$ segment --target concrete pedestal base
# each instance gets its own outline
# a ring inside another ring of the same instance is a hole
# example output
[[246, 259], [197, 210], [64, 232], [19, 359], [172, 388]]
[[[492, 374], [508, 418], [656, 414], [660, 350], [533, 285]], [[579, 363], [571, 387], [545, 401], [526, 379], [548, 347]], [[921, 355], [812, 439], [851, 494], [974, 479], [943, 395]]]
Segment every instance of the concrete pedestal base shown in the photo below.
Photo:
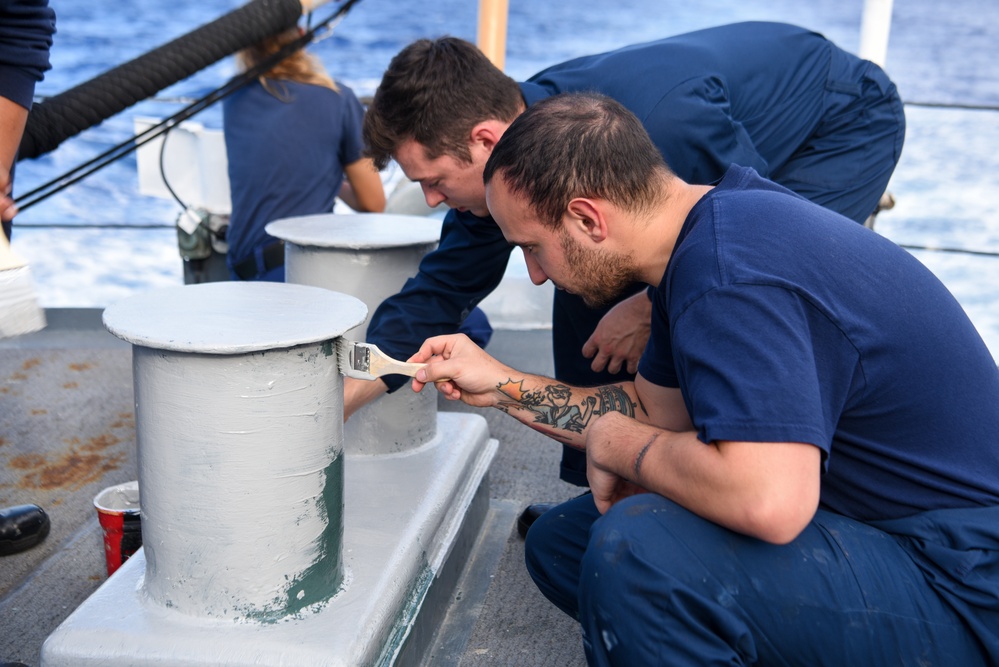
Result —
[[352, 667], [416, 662], [430, 631], [446, 610], [439, 604], [424, 604], [425, 599], [447, 599], [439, 589], [453, 584], [481, 526], [488, 504], [487, 471], [498, 447], [482, 417], [467, 413], [440, 413], [435, 438], [423, 446], [396, 455], [346, 456], [343, 553], [345, 587], [321, 608], [271, 623], [219, 621], [185, 615], [149, 600], [143, 589], [146, 560], [141, 549], [51, 634], [42, 647], [41, 664], [46, 667], [137, 665], [203, 666], [276, 665]]

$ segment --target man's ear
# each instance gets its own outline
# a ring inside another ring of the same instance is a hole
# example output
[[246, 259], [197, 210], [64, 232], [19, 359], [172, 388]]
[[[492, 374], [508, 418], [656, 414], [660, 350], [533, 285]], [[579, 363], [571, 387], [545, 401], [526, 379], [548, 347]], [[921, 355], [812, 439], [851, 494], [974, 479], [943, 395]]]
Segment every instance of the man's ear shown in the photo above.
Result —
[[570, 229], [580, 233], [597, 243], [604, 241], [608, 234], [607, 219], [600, 202], [592, 199], [579, 197], [570, 201], [567, 207], [568, 219], [567, 223]]
[[487, 154], [491, 154], [493, 149], [500, 139], [508, 126], [509, 125], [500, 121], [491, 119], [477, 123], [472, 129], [470, 133], [470, 142], [473, 146], [479, 145], [485, 150]]

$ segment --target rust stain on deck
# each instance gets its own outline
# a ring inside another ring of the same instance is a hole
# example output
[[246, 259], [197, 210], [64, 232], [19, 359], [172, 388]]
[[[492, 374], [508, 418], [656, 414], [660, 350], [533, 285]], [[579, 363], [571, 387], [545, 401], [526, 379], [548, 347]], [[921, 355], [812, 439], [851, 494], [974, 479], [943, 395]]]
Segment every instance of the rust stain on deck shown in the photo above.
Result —
[[93, 368], [93, 364], [86, 362], [82, 363], [72, 363], [68, 365], [71, 370], [81, 372]]
[[82, 447], [85, 451], [95, 452], [103, 450], [120, 443], [121, 439], [112, 434], [106, 433], [89, 439]]
[[21, 470], [30, 470], [44, 465], [46, 461], [44, 456], [36, 453], [29, 453], [16, 456], [11, 459], [8, 464], [10, 468]]
[[9, 462], [11, 468], [29, 471], [22, 478], [18, 485], [21, 489], [32, 489], [47, 490], [62, 489], [77, 490], [90, 483], [99, 480], [107, 473], [117, 469], [125, 460], [125, 455], [121, 453], [114, 454], [104, 451], [122, 442], [120, 438], [108, 433], [87, 439], [86, 443], [76, 437], [68, 439], [69, 450], [51, 459], [38, 454], [27, 454], [16, 457]]
[[68, 382], [63, 385], [64, 390], [65, 389], [74, 389], [79, 387], [77, 386], [79, 386], [77, 382]]
[[125, 428], [135, 428], [135, 423], [133, 414], [129, 412], [118, 413], [118, 419], [110, 424], [110, 428], [114, 429]]
[[32, 358], [25, 361], [22, 365], [22, 370], [27, 371], [39, 365], [43, 362], [38, 358]]

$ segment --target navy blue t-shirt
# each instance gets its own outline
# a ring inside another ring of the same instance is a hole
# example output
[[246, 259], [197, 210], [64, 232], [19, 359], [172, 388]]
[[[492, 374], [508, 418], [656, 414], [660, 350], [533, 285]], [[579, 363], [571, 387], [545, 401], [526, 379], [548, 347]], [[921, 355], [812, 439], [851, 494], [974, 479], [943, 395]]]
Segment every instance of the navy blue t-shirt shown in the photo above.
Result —
[[719, 179], [731, 163], [752, 167], [767, 178], [782, 166], [814, 132], [826, 113], [826, 91], [831, 79], [855, 86], [869, 64], [842, 50], [817, 33], [793, 25], [761, 22], [747, 22], [715, 27], [575, 59], [551, 67], [531, 77], [523, 89], [528, 103], [562, 92], [591, 91], [601, 93], [621, 102], [640, 119], [672, 170], [688, 183], [705, 184]]
[[344, 166], [360, 160], [363, 147], [361, 128], [364, 111], [352, 90], [340, 83], [338, 92], [321, 86], [288, 81], [269, 81], [269, 86], [279, 94], [272, 95], [257, 81], [248, 84], [223, 101], [223, 122], [232, 205], [228, 235], [230, 266], [250, 256], [254, 248], [275, 241], [263, 231], [266, 224], [282, 218], [331, 212], [344, 177]]
[[865, 522], [903, 517], [929, 510], [999, 505], [999, 371], [992, 356], [960, 305], [940, 281], [911, 255], [883, 237], [762, 178], [751, 169], [732, 167], [718, 185], [697, 203], [688, 216], [655, 296], [651, 337], [638, 369], [643, 378], [661, 386], [679, 387], [701, 441], [809, 442], [823, 450], [825, 469], [821, 490], [822, 507]]

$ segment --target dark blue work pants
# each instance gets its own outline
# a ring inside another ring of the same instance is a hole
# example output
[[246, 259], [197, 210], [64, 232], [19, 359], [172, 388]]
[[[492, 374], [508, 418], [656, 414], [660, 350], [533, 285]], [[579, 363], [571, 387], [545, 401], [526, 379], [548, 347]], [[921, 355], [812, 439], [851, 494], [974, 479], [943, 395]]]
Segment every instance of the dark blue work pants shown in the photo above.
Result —
[[773, 168], [768, 178], [812, 201], [862, 224], [875, 212], [901, 154], [905, 135], [904, 107], [895, 86], [881, 68], [871, 62], [857, 64], [839, 63], [844, 68], [863, 67], [863, 74], [858, 78], [854, 71], [831, 72], [824, 102], [826, 108], [823, 119], [810, 136], [783, 165]]
[[543, 514], [527, 534], [526, 551], [527, 568], [544, 595], [582, 625], [585, 652], [590, 665], [645, 666], [780, 665], [985, 667], [984, 651], [957, 613], [929, 586], [924, 575], [895, 537], [864, 524], [822, 510], [795, 541], [781, 547], [740, 535], [700, 518], [657, 494], [642, 494], [618, 503], [602, 518], [587, 494]]

